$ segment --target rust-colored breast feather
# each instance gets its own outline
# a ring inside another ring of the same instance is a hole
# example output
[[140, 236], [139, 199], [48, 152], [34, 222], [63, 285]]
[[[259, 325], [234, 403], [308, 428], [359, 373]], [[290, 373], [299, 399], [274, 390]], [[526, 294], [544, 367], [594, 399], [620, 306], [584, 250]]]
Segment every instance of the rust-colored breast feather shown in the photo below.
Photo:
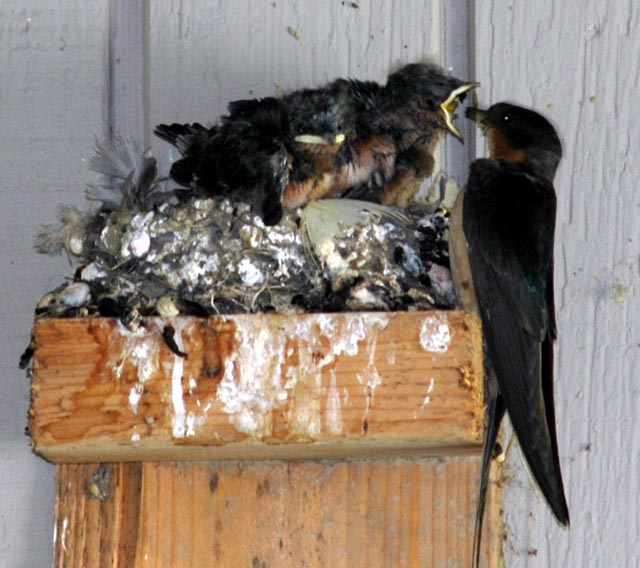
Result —
[[491, 128], [487, 130], [486, 136], [488, 141], [490, 155], [494, 159], [502, 159], [515, 162], [523, 162], [526, 158], [526, 152], [522, 150], [518, 150], [513, 148], [499, 131], [494, 128]]
[[291, 181], [287, 184], [282, 201], [285, 208], [292, 209], [302, 206], [313, 200], [331, 196], [335, 194], [335, 172], [327, 172], [318, 177], [311, 177], [299, 182]]

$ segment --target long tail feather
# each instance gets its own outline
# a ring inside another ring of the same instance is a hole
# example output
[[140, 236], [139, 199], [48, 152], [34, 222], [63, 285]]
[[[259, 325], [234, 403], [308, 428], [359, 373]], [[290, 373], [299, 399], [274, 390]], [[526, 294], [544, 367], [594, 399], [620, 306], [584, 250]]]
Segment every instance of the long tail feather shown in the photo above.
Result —
[[489, 384], [487, 390], [487, 401], [486, 424], [483, 448], [480, 483], [478, 493], [478, 501], [476, 513], [474, 532], [473, 551], [473, 560], [472, 564], [473, 568], [479, 568], [483, 522], [485, 510], [490, 468], [490, 464], [501, 422], [506, 410], [503, 401], [497, 392], [497, 386], [494, 378], [488, 378]]

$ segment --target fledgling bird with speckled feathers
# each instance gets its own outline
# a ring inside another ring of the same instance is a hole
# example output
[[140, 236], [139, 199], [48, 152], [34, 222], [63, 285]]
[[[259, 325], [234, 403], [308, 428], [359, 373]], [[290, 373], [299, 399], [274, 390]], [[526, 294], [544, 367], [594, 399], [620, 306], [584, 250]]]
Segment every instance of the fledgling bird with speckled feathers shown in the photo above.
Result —
[[324, 87], [297, 91], [284, 97], [231, 102], [228, 113], [218, 125], [208, 129], [196, 123], [189, 125], [158, 125], [155, 133], [178, 148], [183, 157], [172, 166], [171, 177], [180, 184], [205, 194], [221, 194], [250, 193], [261, 201], [261, 214], [266, 224], [278, 223], [284, 209], [293, 209], [321, 197], [358, 196], [391, 204], [405, 205], [422, 180], [433, 172], [433, 151], [442, 134], [447, 131], [462, 139], [453, 121], [456, 105], [477, 83], [466, 83], [448, 75], [438, 66], [428, 63], [408, 64], [391, 74], [386, 84], [339, 79]]
[[450, 255], [454, 280], [460, 300], [465, 309], [479, 313], [482, 323], [486, 357], [486, 391], [487, 415], [474, 543], [474, 567], [479, 564], [480, 544], [490, 461], [502, 418], [508, 413], [523, 454], [534, 478], [558, 522], [564, 526], [569, 526], [569, 514], [562, 480], [556, 431], [553, 386], [553, 344], [556, 337], [553, 280], [553, 251], [556, 211], [556, 197], [553, 180], [562, 155], [561, 143], [555, 130], [548, 120], [534, 111], [506, 103], [496, 103], [487, 110], [469, 108], [466, 116], [475, 121], [487, 138], [490, 157], [472, 162], [466, 187], [460, 192], [451, 214]]

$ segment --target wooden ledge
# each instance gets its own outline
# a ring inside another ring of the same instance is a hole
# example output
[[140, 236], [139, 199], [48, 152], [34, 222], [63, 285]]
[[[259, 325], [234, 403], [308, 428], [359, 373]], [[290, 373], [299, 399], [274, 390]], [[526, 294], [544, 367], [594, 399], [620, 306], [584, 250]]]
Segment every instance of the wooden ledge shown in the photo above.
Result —
[[[379, 457], [480, 451], [483, 412], [482, 347], [479, 319], [460, 311], [315, 314], [289, 316], [266, 314], [172, 319], [148, 318], [138, 333], [130, 333], [115, 320], [103, 318], [40, 320], [35, 325], [36, 343], [29, 428], [35, 451], [48, 460], [60, 462]], [[161, 335], [167, 324], [173, 326], [177, 345], [187, 358], [172, 353]]]

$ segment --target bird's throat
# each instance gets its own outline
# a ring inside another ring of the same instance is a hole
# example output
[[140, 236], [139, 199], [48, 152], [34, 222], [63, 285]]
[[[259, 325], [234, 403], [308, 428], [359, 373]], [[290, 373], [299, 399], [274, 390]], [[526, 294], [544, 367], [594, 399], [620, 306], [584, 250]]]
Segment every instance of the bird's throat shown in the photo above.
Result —
[[513, 148], [504, 137], [497, 129], [489, 127], [486, 131], [486, 136], [488, 143], [490, 156], [494, 159], [501, 159], [514, 162], [523, 162], [527, 159], [527, 155], [525, 151]]

